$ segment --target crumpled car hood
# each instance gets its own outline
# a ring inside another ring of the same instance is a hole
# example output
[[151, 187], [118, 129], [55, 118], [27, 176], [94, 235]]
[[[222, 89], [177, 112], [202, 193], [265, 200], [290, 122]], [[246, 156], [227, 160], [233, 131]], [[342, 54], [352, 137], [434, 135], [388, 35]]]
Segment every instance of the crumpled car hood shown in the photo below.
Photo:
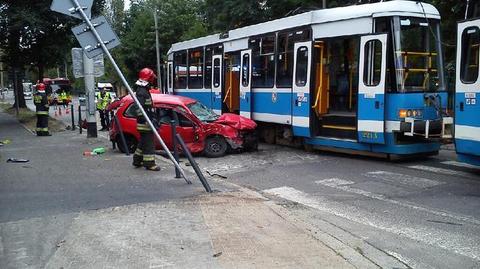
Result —
[[224, 125], [227, 125], [236, 129], [240, 131], [253, 130], [257, 127], [257, 124], [252, 120], [242, 116], [234, 114], [229, 113], [225, 113], [220, 116], [215, 122], [216, 123]]

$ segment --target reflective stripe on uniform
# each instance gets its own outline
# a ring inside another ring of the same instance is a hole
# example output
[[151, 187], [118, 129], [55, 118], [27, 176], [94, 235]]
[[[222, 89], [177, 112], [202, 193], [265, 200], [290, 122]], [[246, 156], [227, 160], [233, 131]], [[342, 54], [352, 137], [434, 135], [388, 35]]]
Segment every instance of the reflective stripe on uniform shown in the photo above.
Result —
[[143, 155], [143, 151], [142, 150], [137, 148], [134, 154], [139, 155]]
[[49, 114], [48, 111], [37, 111], [36, 114], [39, 115], [48, 115]]
[[151, 131], [151, 128], [148, 126], [150, 125], [137, 123], [137, 130], [140, 131]]
[[155, 156], [153, 155], [144, 155], [143, 157], [143, 161], [148, 161], [146, 162], [151, 161], [155, 161]]
[[46, 128], [36, 128], [37, 133], [38, 132], [43, 132], [41, 131], [45, 132], [48, 132], [49, 131], [48, 127]]

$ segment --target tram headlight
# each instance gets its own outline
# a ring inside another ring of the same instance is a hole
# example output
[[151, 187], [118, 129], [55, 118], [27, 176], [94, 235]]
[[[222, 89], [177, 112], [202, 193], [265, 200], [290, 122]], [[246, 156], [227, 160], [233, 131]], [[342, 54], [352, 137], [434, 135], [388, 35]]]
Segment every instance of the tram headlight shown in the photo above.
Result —
[[415, 117], [413, 118], [421, 117], [423, 115], [423, 111], [419, 109], [403, 109], [399, 110], [399, 118], [400, 118]]

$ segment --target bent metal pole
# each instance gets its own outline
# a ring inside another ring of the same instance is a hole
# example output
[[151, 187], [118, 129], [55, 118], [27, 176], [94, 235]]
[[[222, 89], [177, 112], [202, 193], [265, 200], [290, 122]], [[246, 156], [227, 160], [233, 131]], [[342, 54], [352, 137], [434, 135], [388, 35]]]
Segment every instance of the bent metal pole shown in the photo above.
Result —
[[79, 12], [87, 24], [105, 53], [111, 62], [122, 81], [124, 85], [142, 113], [150, 127], [153, 131], [157, 139], [167, 154], [169, 158], [175, 166], [180, 172], [187, 183], [191, 185], [191, 181], [187, 178], [185, 173], [178, 163], [172, 155], [161, 137], [150, 119], [137, 98], [127, 81], [123, 74], [105, 45], [102, 39], [96, 30], [94, 26], [88, 17], [85, 13], [77, 0], [70, 0], [74, 3], [76, 11]]

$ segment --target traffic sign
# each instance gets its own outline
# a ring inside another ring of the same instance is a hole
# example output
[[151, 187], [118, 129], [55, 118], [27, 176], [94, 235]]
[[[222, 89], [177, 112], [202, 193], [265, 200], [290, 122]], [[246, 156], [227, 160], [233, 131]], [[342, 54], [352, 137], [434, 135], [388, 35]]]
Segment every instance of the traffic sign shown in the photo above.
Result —
[[[104, 53], [100, 44], [97, 40], [94, 34], [86, 22], [73, 28], [72, 27], [72, 31], [83, 49], [87, 55], [87, 57], [91, 59], [98, 55]], [[99, 17], [95, 18], [91, 21], [96, 30], [103, 41], [108, 50], [120, 45], [120, 41], [116, 34], [111, 27], [104, 16]]]
[[[80, 12], [76, 11], [75, 5], [73, 0], [54, 0], [50, 8], [53, 12], [54, 11], [84, 20]], [[88, 17], [89, 18], [91, 18], [91, 11], [93, 3], [94, 0], [77, 0], [80, 5], [85, 13]]]
[[[83, 49], [79, 48], [73, 48], [72, 51], [72, 60], [73, 74], [75, 78], [81, 78], [85, 76], [84, 72], [83, 53]], [[103, 54], [100, 54], [93, 58], [94, 64], [94, 76], [97, 77], [102, 77], [105, 73], [104, 63], [104, 59]]]
[[80, 78], [84, 77], [83, 58], [83, 49], [79, 48], [73, 48], [72, 51], [72, 62], [73, 74], [75, 78]]

